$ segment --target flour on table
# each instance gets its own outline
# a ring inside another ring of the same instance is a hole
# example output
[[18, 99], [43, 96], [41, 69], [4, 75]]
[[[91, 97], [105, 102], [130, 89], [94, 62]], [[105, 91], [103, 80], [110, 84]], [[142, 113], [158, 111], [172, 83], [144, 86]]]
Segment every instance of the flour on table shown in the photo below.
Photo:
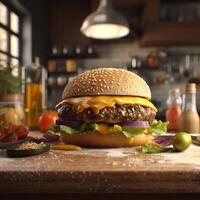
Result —
[[[184, 164], [199, 165], [200, 168], [200, 147], [198, 146], [192, 145], [190, 148], [183, 152], [179, 152], [171, 153], [173, 152], [165, 153], [158, 154], [160, 155], [162, 159], [161, 160], [162, 164], [164, 162], [169, 163]], [[159, 159], [158, 162], [159, 164]]]

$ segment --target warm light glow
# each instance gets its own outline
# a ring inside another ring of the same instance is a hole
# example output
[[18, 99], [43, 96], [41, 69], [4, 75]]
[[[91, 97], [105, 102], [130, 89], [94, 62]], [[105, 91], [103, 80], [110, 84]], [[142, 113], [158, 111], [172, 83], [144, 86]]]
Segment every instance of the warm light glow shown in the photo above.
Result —
[[19, 40], [15, 35], [11, 35], [11, 41], [10, 39], [11, 43], [11, 50], [10, 48], [11, 52], [11, 56], [12, 55], [16, 57], [20, 56], [19, 55]]
[[5, 24], [3, 25], [7, 25], [7, 13], [8, 11], [6, 6], [0, 2], [0, 23]]
[[121, 25], [115, 24], [96, 24], [88, 27], [84, 30], [81, 31], [88, 37], [98, 39], [111, 39], [120, 38], [129, 34], [129, 29], [126, 27]]
[[11, 26], [11, 30], [17, 33], [19, 32], [19, 17], [13, 12], [12, 11], [10, 15], [10, 19], [11, 23], [10, 21], [11, 25], [9, 26]]
[[6, 30], [0, 27], [0, 50], [5, 51], [6, 53], [7, 49], [7, 42], [8, 38]]

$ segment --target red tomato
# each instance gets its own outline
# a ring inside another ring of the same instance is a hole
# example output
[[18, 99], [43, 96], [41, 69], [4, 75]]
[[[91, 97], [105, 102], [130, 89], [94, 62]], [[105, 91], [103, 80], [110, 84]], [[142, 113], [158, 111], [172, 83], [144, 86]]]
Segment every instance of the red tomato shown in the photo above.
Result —
[[0, 142], [4, 140], [6, 138], [6, 134], [4, 128], [2, 127], [0, 127]]
[[0, 132], [1, 132], [0, 136], [0, 140], [3, 142], [14, 142], [18, 140], [18, 136], [16, 135], [15, 130], [16, 130], [18, 126], [13, 124], [10, 124], [10, 125], [2, 127]]
[[15, 132], [7, 134], [6, 139], [5, 138], [4, 142], [15, 142], [19, 139], [17, 134]]
[[11, 124], [8, 126], [10, 130], [10, 132], [14, 132], [18, 129], [19, 125], [13, 124]]
[[22, 125], [8, 124], [10, 125], [0, 127], [0, 142], [14, 142], [18, 140], [19, 139], [25, 139], [27, 136], [29, 132], [29, 130], [26, 126]]
[[45, 112], [40, 116], [39, 121], [39, 127], [42, 132], [45, 132], [49, 130], [54, 123], [55, 125], [55, 122], [58, 117], [57, 113], [52, 111], [53, 112], [47, 111]]
[[29, 132], [29, 130], [26, 126], [22, 125], [19, 125], [17, 129], [15, 131], [16, 135], [17, 133], [18, 139], [25, 139], [27, 136]]

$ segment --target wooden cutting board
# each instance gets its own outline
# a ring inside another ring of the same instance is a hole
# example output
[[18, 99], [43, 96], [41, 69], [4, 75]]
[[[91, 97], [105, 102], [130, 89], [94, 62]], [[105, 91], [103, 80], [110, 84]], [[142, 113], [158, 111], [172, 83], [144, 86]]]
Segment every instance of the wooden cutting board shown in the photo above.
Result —
[[83, 149], [79, 151], [65, 151], [53, 150], [38, 156], [23, 158], [7, 158], [4, 151], [0, 151], [0, 184], [1, 182], [0, 192], [20, 192], [37, 193], [41, 192], [46, 193], [60, 193], [72, 192], [76, 193], [85, 192], [165, 192], [200, 192], [200, 147], [193, 145], [186, 152], [178, 153], [142, 154], [138, 148], [99, 149]]

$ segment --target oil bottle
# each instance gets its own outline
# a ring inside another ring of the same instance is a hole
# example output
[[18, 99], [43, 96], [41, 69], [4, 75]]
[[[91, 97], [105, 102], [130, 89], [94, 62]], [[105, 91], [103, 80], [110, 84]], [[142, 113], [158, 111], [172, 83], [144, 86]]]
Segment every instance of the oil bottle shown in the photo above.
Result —
[[40, 65], [40, 61], [39, 57], [36, 57], [34, 61], [31, 65], [24, 68], [23, 76], [24, 88], [24, 93], [25, 119], [26, 125], [30, 127], [31, 128], [36, 128], [38, 127], [38, 123], [39, 117], [41, 114], [46, 108], [46, 71], [44, 67]]

